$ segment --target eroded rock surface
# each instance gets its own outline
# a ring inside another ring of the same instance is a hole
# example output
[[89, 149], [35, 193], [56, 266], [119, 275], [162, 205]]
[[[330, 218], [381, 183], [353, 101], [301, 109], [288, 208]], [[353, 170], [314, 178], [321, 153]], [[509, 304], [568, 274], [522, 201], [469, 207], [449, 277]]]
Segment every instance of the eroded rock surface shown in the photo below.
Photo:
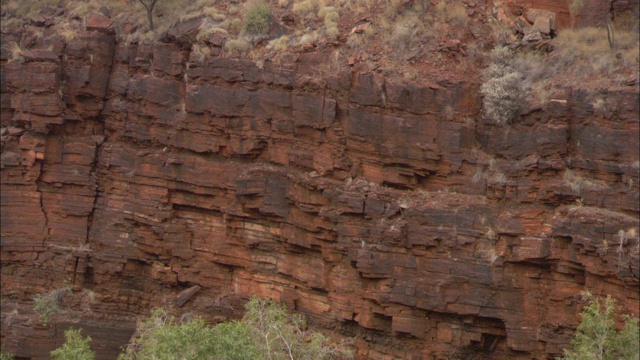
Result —
[[[254, 294], [271, 297], [308, 316], [313, 326], [354, 338], [358, 356], [367, 359], [412, 358], [546, 358], [559, 355], [577, 327], [581, 290], [614, 296], [623, 310], [638, 315], [639, 111], [637, 87], [621, 87], [590, 94], [573, 88], [505, 128], [477, 121], [480, 105], [477, 83], [408, 83], [373, 73], [342, 71], [330, 77], [310, 76], [315, 54], [300, 54], [296, 62], [260, 67], [250, 61], [218, 58], [205, 62], [190, 62], [189, 51], [173, 43], [118, 45], [103, 18], [95, 18], [89, 30], [80, 33], [77, 41], [58, 47], [60, 39], [50, 37], [54, 49], [46, 53], [31, 52], [23, 63], [2, 61], [2, 346], [18, 356], [43, 358], [62, 341], [62, 331], [72, 324], [83, 326], [100, 344], [99, 358], [112, 358], [133, 332], [135, 317], [195, 286], [201, 288], [183, 307], [220, 320], [239, 313], [241, 300]], [[73, 291], [61, 299], [69, 312], [55, 315], [45, 327], [33, 316], [30, 299], [37, 294], [68, 287]], [[611, 112], [591, 106], [593, 97], [607, 99]]]

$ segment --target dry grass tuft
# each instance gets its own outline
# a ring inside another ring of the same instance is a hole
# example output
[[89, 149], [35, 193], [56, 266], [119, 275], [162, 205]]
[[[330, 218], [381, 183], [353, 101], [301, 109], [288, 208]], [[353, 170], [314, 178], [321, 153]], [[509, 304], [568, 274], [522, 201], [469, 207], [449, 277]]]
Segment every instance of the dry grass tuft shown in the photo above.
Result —
[[604, 182], [599, 180], [593, 180], [587, 179], [575, 173], [572, 170], [568, 169], [563, 173], [563, 181], [564, 185], [571, 189], [574, 194], [580, 194], [583, 189], [596, 191], [605, 190], [610, 187]]
[[299, 2], [296, 0], [293, 5], [292, 10], [296, 15], [304, 17], [308, 17], [310, 15], [315, 15], [319, 11], [320, 5], [320, 0], [305, 0]]
[[329, 6], [323, 8], [319, 10], [318, 15], [319, 17], [324, 18], [325, 28], [326, 35], [329, 40], [334, 40], [338, 37], [339, 33], [338, 24], [339, 16], [338, 12], [335, 7]]
[[272, 50], [277, 53], [286, 51], [289, 47], [291, 43], [291, 41], [290, 37], [285, 35], [273, 40], [269, 41], [267, 48], [268, 50]]
[[268, 33], [271, 16], [271, 9], [269, 5], [262, 1], [257, 1], [249, 4], [245, 15], [242, 29], [245, 34], [254, 35], [259, 35]]
[[18, 43], [15, 42], [11, 43], [10, 48], [8, 49], [10, 54], [8, 62], [15, 62], [20, 63], [24, 62], [25, 59], [22, 54], [23, 50]]
[[636, 75], [639, 62], [638, 55], [639, 49], [638, 45], [639, 37], [637, 31], [619, 30], [615, 31], [615, 43], [611, 47], [607, 37], [606, 28], [586, 27], [584, 28], [566, 29], [562, 30], [554, 41], [555, 50], [552, 56], [552, 60], [555, 70], [577, 80], [588, 79], [611, 78], [620, 73], [635, 71]]
[[437, 17], [441, 21], [457, 26], [465, 25], [469, 19], [467, 15], [467, 12], [464, 6], [458, 3], [452, 5], [444, 1], [442, 1], [436, 4], [435, 12]]
[[228, 40], [225, 44], [225, 49], [230, 52], [234, 52], [235, 51], [242, 55], [246, 54], [252, 47], [251, 43], [249, 42], [243, 38], [237, 38], [239, 39]]
[[387, 42], [399, 55], [403, 55], [405, 51], [420, 44], [421, 40], [425, 37], [429, 36], [430, 32], [421, 19], [414, 13], [409, 13], [406, 15], [397, 17], [395, 22], [391, 26], [391, 32], [387, 38]]
[[203, 62], [211, 55], [211, 49], [209, 46], [201, 44], [194, 44], [191, 49], [191, 56], [192, 56], [194, 60], [198, 61]]
[[210, 38], [216, 33], [221, 33], [225, 35], [228, 33], [222, 26], [215, 23], [209, 19], [205, 19], [201, 27], [200, 31], [196, 37], [196, 40], [201, 41], [205, 41]]

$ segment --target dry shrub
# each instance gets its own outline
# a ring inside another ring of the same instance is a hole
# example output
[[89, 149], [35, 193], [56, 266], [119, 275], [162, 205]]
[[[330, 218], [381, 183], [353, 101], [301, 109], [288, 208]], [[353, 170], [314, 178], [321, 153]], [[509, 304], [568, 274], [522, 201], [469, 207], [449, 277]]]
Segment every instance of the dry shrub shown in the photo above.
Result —
[[277, 53], [277, 52], [281, 52], [286, 51], [291, 43], [291, 41], [290, 37], [285, 35], [280, 37], [276, 39], [271, 40], [267, 45], [267, 50], [272, 50]]
[[383, 16], [383, 19], [387, 19], [390, 21], [394, 20], [398, 14], [398, 10], [400, 6], [403, 2], [402, 0], [391, 0], [387, 2], [386, 1], [385, 5], [382, 16]]
[[580, 194], [583, 189], [599, 191], [605, 190], [609, 188], [609, 187], [604, 181], [592, 179], [594, 180], [587, 179], [575, 173], [570, 169], [566, 169], [563, 175], [563, 181], [564, 185], [571, 189], [575, 194]]
[[610, 78], [622, 72], [634, 71], [637, 75], [638, 61], [638, 43], [639, 39], [638, 32], [623, 30], [615, 31], [615, 42], [612, 48], [607, 38], [607, 32], [605, 28], [597, 27], [583, 27], [585, 28], [566, 29], [562, 30], [554, 41], [555, 50], [552, 56], [552, 62], [557, 70], [577, 80], [588, 79]]
[[350, 33], [346, 41], [346, 45], [351, 49], [361, 49], [366, 45], [366, 41], [365, 37], [357, 33]]
[[221, 26], [222, 24], [219, 25], [215, 23], [209, 18], [208, 18], [203, 21], [200, 30], [196, 38], [199, 41], [208, 40], [213, 34], [217, 33], [221, 33], [225, 35], [227, 34], [227, 31]]
[[22, 55], [23, 50], [18, 43], [14, 42], [10, 45], [9, 51], [10, 55], [9, 56], [9, 62], [15, 62], [20, 63], [24, 62], [25, 59]]
[[[629, 75], [637, 77], [638, 59], [638, 33], [625, 30], [616, 31], [614, 47], [610, 46], [605, 28], [586, 27], [577, 29], [563, 29], [553, 43], [555, 50], [551, 54], [528, 51], [522, 51], [515, 54], [505, 47], [498, 47], [491, 53], [491, 62], [484, 73], [485, 80], [480, 89], [483, 99], [483, 106], [485, 118], [498, 125], [506, 125], [518, 114], [521, 104], [525, 99], [522, 95], [527, 94], [526, 102], [536, 101], [540, 104], [545, 104], [552, 95], [551, 90], [560, 78], [564, 85], [578, 84], [582, 86], [594, 84], [610, 83], [628, 79]], [[608, 112], [611, 105], [604, 106], [596, 101], [594, 108], [596, 112]]]
[[61, 24], [57, 31], [58, 34], [68, 43], [72, 41], [77, 38], [78, 34], [79, 28], [78, 24], [70, 22], [66, 22], [62, 24]]
[[305, 0], [299, 2], [295, 0], [292, 10], [296, 15], [306, 17], [312, 14], [316, 14], [319, 10], [320, 4], [320, 0]]
[[44, 8], [55, 6], [58, 2], [58, 0], [51, 0], [29, 1], [16, 0], [12, 1], [3, 1], [2, 6], [4, 11], [10, 12], [19, 17], [32, 17], [39, 14]]
[[241, 29], [243, 24], [241, 19], [237, 18], [233, 18], [235, 19], [232, 19], [229, 25], [229, 31], [235, 34], [239, 33], [239, 32]]
[[318, 13], [318, 17], [324, 17], [324, 21], [325, 25], [327, 38], [334, 41], [338, 37], [339, 33], [338, 24], [339, 16], [338, 12], [335, 7], [323, 7]]
[[493, 39], [497, 46], [503, 46], [513, 42], [516, 38], [515, 34], [512, 28], [507, 24], [501, 21], [498, 21], [494, 19], [494, 21], [490, 23], [492, 30], [492, 35]]
[[252, 48], [251, 43], [246, 40], [242, 38], [237, 38], [239, 39], [228, 40], [225, 44], [225, 49], [230, 52], [236, 51], [241, 54], [245, 54]]
[[390, 34], [387, 38], [387, 44], [393, 48], [398, 53], [396, 54], [401, 55], [407, 50], [419, 44], [422, 38], [430, 35], [430, 31], [415, 13], [410, 13], [406, 15], [397, 17]]
[[194, 44], [191, 49], [191, 56], [192, 56], [194, 60], [198, 61], [203, 62], [211, 55], [211, 50], [209, 46], [201, 44]]
[[318, 35], [316, 31], [309, 31], [301, 36], [297, 44], [299, 46], [304, 46], [304, 45], [316, 43], [318, 39]]
[[483, 96], [483, 109], [485, 118], [491, 123], [501, 126], [509, 124], [514, 117], [519, 113], [523, 90], [521, 78], [521, 73], [512, 64], [513, 54], [507, 47], [500, 47], [493, 50], [491, 56], [491, 62], [484, 74], [485, 80], [480, 88], [480, 92]]
[[464, 6], [460, 4], [449, 4], [444, 1], [440, 1], [436, 6], [435, 12], [437, 17], [442, 21], [449, 23], [455, 26], [459, 26], [463, 25], [467, 23], [469, 19], [467, 15], [467, 12]]

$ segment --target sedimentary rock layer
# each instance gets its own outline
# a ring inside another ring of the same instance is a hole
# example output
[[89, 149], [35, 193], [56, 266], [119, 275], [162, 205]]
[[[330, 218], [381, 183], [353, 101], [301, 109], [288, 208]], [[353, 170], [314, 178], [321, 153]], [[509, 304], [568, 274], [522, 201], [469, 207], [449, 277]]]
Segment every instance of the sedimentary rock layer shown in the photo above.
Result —
[[[286, 64], [266, 63], [260, 68], [253, 61], [218, 58], [200, 63], [178, 44], [116, 45], [112, 32], [87, 30], [67, 45], [57, 36], [43, 38], [43, 51], [32, 53], [25, 63], [7, 62], [7, 53], [2, 54], [2, 344], [18, 356], [44, 357], [62, 341], [62, 329], [79, 324], [96, 339], [99, 358], [112, 358], [133, 332], [135, 318], [193, 285], [203, 288], [183, 307], [207, 316], [236, 314], [240, 303], [223, 299], [269, 296], [310, 317], [312, 326], [354, 338], [359, 358], [485, 358], [546, 358], [560, 354], [578, 324], [581, 290], [613, 295], [622, 310], [638, 315], [638, 138], [638, 92], [636, 87], [611, 88], [595, 94], [569, 88], [542, 107], [530, 108], [508, 127], [497, 127], [479, 120], [478, 83], [421, 82], [409, 83], [376, 73], [345, 70], [327, 76], [312, 72], [313, 67], [328, 60], [321, 54], [303, 52]], [[74, 317], [56, 314], [44, 328], [29, 309], [33, 295], [69, 287], [62, 304]], [[591, 105], [593, 98], [605, 99], [613, 110], [602, 112]]]

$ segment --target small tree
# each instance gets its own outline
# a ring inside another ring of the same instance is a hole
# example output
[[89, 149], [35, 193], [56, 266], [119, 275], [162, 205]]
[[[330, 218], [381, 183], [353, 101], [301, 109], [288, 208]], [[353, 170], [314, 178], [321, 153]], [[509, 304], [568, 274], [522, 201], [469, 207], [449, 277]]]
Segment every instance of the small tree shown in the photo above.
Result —
[[153, 17], [153, 10], [155, 6], [160, 0], [138, 0], [145, 8], [147, 13], [147, 17], [149, 25], [149, 30], [152, 31], [154, 30]]
[[61, 347], [51, 352], [51, 359], [56, 360], [95, 360], [95, 353], [90, 348], [89, 343], [93, 340], [88, 336], [83, 338], [80, 329], [70, 329], [64, 332], [66, 340], [65, 344]]
[[138, 337], [119, 358], [121, 360], [208, 359], [212, 358], [230, 360], [261, 359], [269, 360], [284, 359], [317, 360], [342, 359], [351, 359], [353, 354], [341, 344], [332, 343], [320, 333], [304, 331], [304, 318], [300, 315], [289, 314], [284, 306], [276, 303], [271, 300], [254, 297], [246, 305], [247, 312], [242, 320], [218, 324], [212, 327], [207, 325], [202, 319], [196, 318], [189, 321], [180, 323], [161, 309], [154, 309], [149, 319], [139, 324], [137, 329]]
[[119, 358], [120, 360], [147, 359], [159, 360], [186, 359], [201, 359], [210, 358], [214, 353], [217, 359], [233, 360], [254, 359], [259, 358], [259, 354], [255, 345], [252, 340], [251, 328], [239, 322], [224, 323], [213, 327], [208, 326], [202, 319], [196, 318], [183, 322], [179, 322], [160, 308], [152, 310], [151, 317], [145, 321], [138, 324], [138, 336], [134, 341]]
[[639, 360], [639, 340], [638, 319], [627, 315], [623, 316], [625, 323], [624, 329], [618, 333], [615, 324], [615, 301], [609, 295], [604, 299], [599, 298], [586, 291], [582, 298], [589, 303], [584, 309], [581, 315], [582, 319], [575, 336], [571, 341], [572, 348], [564, 351], [563, 360]]

